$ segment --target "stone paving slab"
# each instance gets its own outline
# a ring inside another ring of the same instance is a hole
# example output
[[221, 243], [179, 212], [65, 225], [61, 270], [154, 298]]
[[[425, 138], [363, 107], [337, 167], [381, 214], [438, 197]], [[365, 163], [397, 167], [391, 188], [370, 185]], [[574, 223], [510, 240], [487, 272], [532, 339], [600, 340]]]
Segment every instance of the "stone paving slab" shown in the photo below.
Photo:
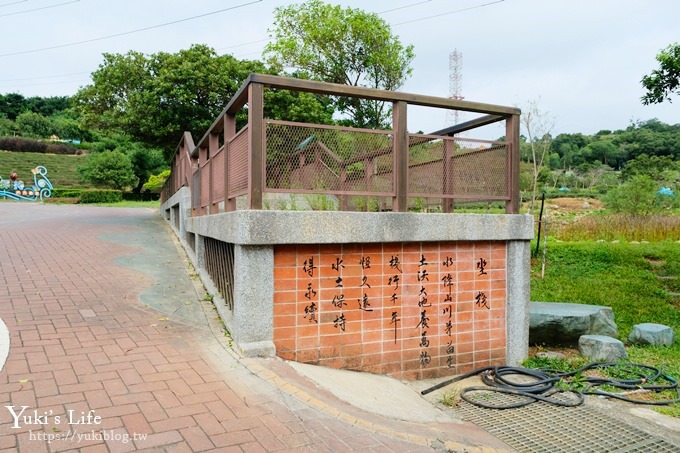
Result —
[[[381, 417], [357, 414], [334, 399], [318, 395], [314, 389], [286, 374], [285, 363], [275, 360], [242, 360], [229, 349], [214, 315], [197, 294], [185, 313], [167, 311], [174, 305], [161, 303], [167, 300], [184, 301], [191, 293], [182, 257], [177, 251], [167, 228], [154, 210], [8, 203], [0, 203], [0, 316], [7, 326], [11, 340], [9, 355], [0, 373], [0, 451], [23, 452], [234, 451], [444, 451], [499, 451], [504, 445], [489, 436], [451, 432], [446, 424], [408, 425]], [[168, 285], [180, 285], [181, 290], [168, 290]]]

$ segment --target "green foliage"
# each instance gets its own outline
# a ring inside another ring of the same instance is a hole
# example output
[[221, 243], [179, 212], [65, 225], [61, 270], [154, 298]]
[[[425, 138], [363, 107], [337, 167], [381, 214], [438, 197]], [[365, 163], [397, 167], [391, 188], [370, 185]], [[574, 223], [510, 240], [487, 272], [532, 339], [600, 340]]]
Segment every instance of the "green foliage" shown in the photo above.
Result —
[[155, 175], [151, 175], [148, 180], [143, 186], [143, 190], [148, 190], [155, 193], [160, 192], [166, 180], [170, 176], [171, 170], [167, 169]]
[[[277, 8], [271, 33], [272, 42], [265, 47], [265, 53], [271, 65], [297, 68], [314, 79], [335, 83], [391, 90], [398, 89], [412, 72], [410, 65], [414, 57], [413, 46], [404, 46], [385, 21], [377, 15], [360, 10], [327, 4], [317, 0], [311, 0], [305, 3], [286, 6]], [[385, 103], [344, 98], [340, 98], [336, 100], [337, 110], [350, 114], [353, 125], [359, 127], [383, 127], [390, 113]]]
[[122, 201], [122, 192], [119, 190], [90, 190], [86, 191], [83, 191], [80, 196], [80, 203], [114, 203]]
[[120, 151], [107, 151], [90, 155], [84, 164], [77, 168], [80, 173], [83, 180], [98, 186], [110, 187], [121, 190], [132, 186], [136, 184], [138, 180], [134, 173], [133, 165], [128, 156]]
[[666, 100], [671, 101], [671, 95], [680, 93], [680, 43], [675, 43], [670, 45], [657, 54], [656, 58], [659, 64], [659, 69], [653, 70], [651, 74], [644, 76], [641, 81], [642, 85], [647, 91], [641, 100], [645, 105], [657, 103], [661, 103]]
[[63, 188], [54, 188], [52, 191], [51, 198], [80, 198], [81, 194], [85, 191], [85, 189]]
[[659, 187], [648, 175], [637, 175], [632, 177], [624, 183], [611, 189], [607, 194], [605, 200], [606, 206], [613, 211], [619, 213], [624, 213], [639, 216], [645, 216], [659, 211], [661, 207], [657, 201], [657, 197], [656, 193]]
[[[305, 122], [317, 124], [333, 124], [333, 114], [335, 109], [330, 98], [316, 95], [304, 92], [295, 92], [288, 90], [265, 90], [265, 116], [274, 119], [280, 119], [290, 121]], [[298, 73], [296, 76], [302, 78]]]
[[672, 158], [668, 156], [650, 156], [643, 154], [633, 159], [628, 161], [620, 173], [623, 180], [628, 180], [635, 176], [641, 175], [645, 175], [657, 182], [663, 184], [672, 184], [680, 179], [680, 164]]
[[104, 61], [92, 75], [92, 84], [81, 89], [74, 97], [75, 109], [80, 113], [85, 124], [103, 130], [108, 129], [128, 133], [136, 140], [149, 145], [163, 148], [169, 159], [183, 131], [190, 131], [195, 136], [201, 136], [224, 107], [250, 72], [263, 72], [266, 68], [259, 62], [239, 60], [229, 55], [218, 56], [214, 50], [204, 45], [194, 45], [190, 48], [174, 53], [161, 52], [147, 56], [139, 52], [131, 51], [125, 54], [104, 54]]
[[49, 119], [38, 113], [27, 111], [18, 115], [15, 122], [17, 128], [21, 135], [37, 138], [46, 138], [55, 133], [55, 129], [52, 123]]
[[27, 98], [17, 93], [9, 93], [4, 95], [0, 94], [0, 116], [4, 116], [10, 120], [14, 121], [22, 112], [32, 112], [40, 114], [47, 117], [64, 112], [69, 106], [69, 98], [65, 96], [49, 97], [44, 98], [40, 97], [33, 97]]

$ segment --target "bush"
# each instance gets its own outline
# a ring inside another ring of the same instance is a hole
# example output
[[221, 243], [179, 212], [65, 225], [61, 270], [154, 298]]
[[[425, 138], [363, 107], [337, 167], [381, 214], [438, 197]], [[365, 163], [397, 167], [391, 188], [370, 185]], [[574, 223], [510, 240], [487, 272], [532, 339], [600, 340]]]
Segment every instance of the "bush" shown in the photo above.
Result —
[[83, 191], [80, 195], [80, 203], [113, 203], [122, 201], [122, 191], [118, 190], [89, 190]]
[[160, 199], [160, 193], [156, 193], [145, 191], [146, 192], [138, 193], [130, 192], [126, 192], [122, 194], [122, 199], [125, 201], [156, 201]]
[[119, 190], [133, 186], [137, 183], [138, 179], [135, 175], [132, 163], [129, 157], [120, 151], [107, 151], [90, 155], [85, 163], [77, 168], [83, 180], [99, 186], [111, 187]]
[[616, 213], [622, 213], [641, 216], [649, 215], [659, 211], [661, 207], [656, 198], [657, 185], [648, 175], [637, 175], [632, 177], [626, 182], [610, 190], [607, 194], [605, 200], [606, 206]]
[[160, 193], [161, 190], [167, 179], [170, 176], [171, 170], [167, 169], [156, 175], [151, 175], [148, 180], [143, 186], [144, 189], [153, 192]]
[[40, 141], [18, 137], [0, 137], [0, 150], [20, 152], [30, 152], [56, 154], [69, 154], [73, 155], [82, 154], [82, 151], [68, 145], [60, 143], [48, 143]]
[[84, 191], [83, 189], [61, 188], [53, 188], [51, 196], [53, 198], [79, 198]]

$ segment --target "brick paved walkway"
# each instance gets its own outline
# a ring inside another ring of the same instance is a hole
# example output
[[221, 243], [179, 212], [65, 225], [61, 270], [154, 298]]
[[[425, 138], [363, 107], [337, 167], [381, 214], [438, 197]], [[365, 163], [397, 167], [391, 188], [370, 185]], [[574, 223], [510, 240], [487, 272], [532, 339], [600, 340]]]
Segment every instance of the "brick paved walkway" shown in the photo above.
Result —
[[[147, 451], [432, 451], [413, 434], [406, 442], [389, 434], [401, 430], [398, 422], [379, 433], [377, 427], [339, 413], [337, 409], [281, 381], [265, 361], [241, 361], [214, 332], [214, 320], [204, 314], [202, 322], [197, 322], [198, 296], [185, 302], [193, 307], [188, 316], [170, 316], [140, 304], [140, 294], [155, 293], [158, 302], [159, 288], [175, 286], [184, 264], [157, 212], [147, 209], [130, 209], [0, 203], [0, 314], [11, 334], [11, 349], [0, 379], [0, 451], [38, 452], [59, 451], [106, 452]], [[135, 266], [134, 259], [148, 242], [158, 244], [174, 252], [174, 261], [158, 256], [160, 266]], [[124, 238], [137, 247], [120, 245]], [[159, 269], [167, 269], [165, 282]], [[11, 411], [21, 415], [16, 421]], [[152, 230], [158, 237], [148, 238]]]

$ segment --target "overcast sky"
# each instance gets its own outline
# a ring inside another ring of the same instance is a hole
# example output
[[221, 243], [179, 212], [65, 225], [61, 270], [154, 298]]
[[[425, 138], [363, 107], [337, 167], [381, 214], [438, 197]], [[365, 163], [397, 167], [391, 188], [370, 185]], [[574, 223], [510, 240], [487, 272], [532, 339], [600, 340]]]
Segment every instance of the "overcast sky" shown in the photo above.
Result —
[[[640, 78], [658, 66], [654, 56], [668, 44], [680, 41], [680, 0], [397, 0], [349, 1], [332, 2], [380, 13], [404, 43], [416, 46], [413, 74], [400, 91], [449, 97], [449, 53], [455, 49], [462, 53], [462, 94], [467, 100], [522, 107], [533, 100], [554, 119], [553, 134], [581, 132], [591, 134], [603, 129], [621, 129], [633, 121], [657, 118], [672, 125], [680, 122], [680, 100], [655, 106], [642, 106]], [[126, 53], [129, 49], [149, 53], [161, 51], [174, 52], [195, 43], [206, 43], [222, 53], [231, 53], [239, 58], [258, 59], [266, 42], [275, 7], [296, 2], [281, 0], [154, 0], [0, 0], [0, 93], [18, 92], [26, 96], [72, 95], [90, 80], [88, 75], [100, 65], [102, 52]], [[443, 128], [448, 122], [443, 111], [414, 109], [409, 117], [409, 129], [427, 131]], [[106, 39], [97, 39], [205, 14], [199, 18]], [[88, 40], [92, 42], [45, 50], [39, 49]], [[219, 13], [207, 14], [230, 7], [236, 8]]]

